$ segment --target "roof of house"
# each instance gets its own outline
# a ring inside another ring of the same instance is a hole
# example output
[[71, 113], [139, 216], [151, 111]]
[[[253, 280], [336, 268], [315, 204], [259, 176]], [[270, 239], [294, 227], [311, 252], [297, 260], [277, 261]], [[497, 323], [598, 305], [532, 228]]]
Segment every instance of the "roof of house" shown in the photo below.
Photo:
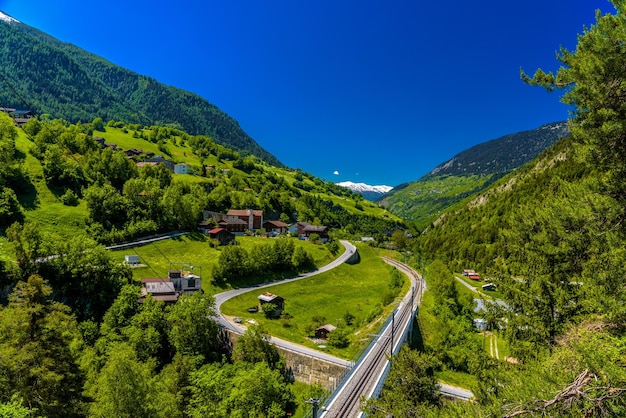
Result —
[[270, 224], [276, 227], [283, 228], [289, 227], [287, 226], [289, 225], [281, 221], [278, 220], [274, 221], [268, 221], [263, 224]]
[[142, 284], [148, 283], [159, 282], [166, 282], [170, 280], [167, 278], [142, 278], [141, 281]]
[[279, 296], [268, 292], [264, 292], [264, 293], [258, 296], [258, 299], [264, 302], [271, 302], [277, 299], [283, 299], [283, 298]]
[[329, 324], [326, 324], [321, 326], [317, 328], [316, 327], [316, 331], [321, 330], [326, 330], [327, 332], [331, 332], [335, 330], [337, 328], [333, 325]]
[[152, 161], [143, 161], [141, 162], [137, 162], [136, 165], [138, 167], [150, 166], [154, 166], [158, 165], [158, 162]]
[[150, 294], [164, 294], [175, 293], [175, 288], [173, 283], [168, 280], [167, 281], [155, 282], [150, 282], [144, 283], [145, 287]]
[[228, 232], [226, 229], [222, 228], [215, 228], [211, 230], [210, 229], [209, 234], [215, 234], [219, 233], [223, 231]]
[[152, 297], [156, 300], [166, 302], [175, 302], [179, 299], [179, 295], [174, 294], [168, 295], [170, 294], [152, 294]]
[[[227, 212], [227, 215], [234, 216], [249, 216], [250, 214], [250, 210], [245, 209], [241, 210], [234, 210], [232, 209]], [[261, 216], [263, 215], [263, 211], [261, 210], [254, 210], [252, 211], [254, 216]]]
[[315, 233], [320, 232], [324, 232], [328, 230], [327, 226], [320, 226], [312, 225], [308, 225], [302, 230], [306, 232], [311, 232]]
[[224, 219], [219, 221], [218, 223], [221, 224], [238, 225], [236, 224], [248, 225], [247, 222], [246, 222], [239, 218], [232, 218], [230, 219]]

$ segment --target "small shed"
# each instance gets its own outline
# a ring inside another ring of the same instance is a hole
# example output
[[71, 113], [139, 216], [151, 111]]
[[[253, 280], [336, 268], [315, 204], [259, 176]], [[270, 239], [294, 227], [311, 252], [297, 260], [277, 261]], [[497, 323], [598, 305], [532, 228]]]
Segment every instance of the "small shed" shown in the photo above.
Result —
[[139, 256], [137, 255], [125, 255], [125, 263], [132, 266], [135, 266], [139, 264]]
[[482, 289], [486, 291], [495, 291], [496, 289], [496, 285], [492, 283], [487, 283], [489, 284], [482, 285]]
[[209, 231], [208, 232], [209, 237], [218, 241], [222, 245], [226, 245], [234, 241], [235, 237], [233, 234], [224, 228], [216, 228]]
[[328, 334], [335, 330], [336, 328], [335, 326], [330, 324], [326, 324], [319, 327], [315, 329], [315, 337], [318, 338], [322, 339], [326, 339], [328, 338]]
[[276, 305], [278, 310], [282, 311], [284, 308], [284, 298], [283, 298], [279, 296], [268, 292], [264, 292], [264, 293], [258, 296], [260, 306], [262, 310], [262, 308], [264, 304], [269, 303]]

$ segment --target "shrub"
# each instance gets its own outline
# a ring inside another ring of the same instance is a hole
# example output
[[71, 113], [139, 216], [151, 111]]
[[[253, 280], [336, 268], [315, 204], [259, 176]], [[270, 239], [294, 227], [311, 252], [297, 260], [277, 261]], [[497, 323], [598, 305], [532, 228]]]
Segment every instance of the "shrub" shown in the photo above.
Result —
[[60, 198], [61, 201], [64, 205], [69, 206], [77, 206], [79, 202], [78, 196], [70, 189], [68, 189]]

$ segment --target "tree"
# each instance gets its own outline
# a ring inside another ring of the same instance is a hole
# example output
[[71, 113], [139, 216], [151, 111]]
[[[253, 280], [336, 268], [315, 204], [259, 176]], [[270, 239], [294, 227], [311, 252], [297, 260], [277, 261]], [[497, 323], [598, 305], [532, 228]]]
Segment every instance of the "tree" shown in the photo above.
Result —
[[105, 132], [105, 127], [102, 118], [98, 117], [97, 117], [93, 119], [92, 124], [93, 130], [103, 132]]
[[5, 418], [29, 418], [33, 417], [36, 412], [35, 410], [32, 410], [22, 405], [22, 402], [18, 400], [15, 395], [12, 400], [6, 403], [0, 403], [0, 417]]
[[402, 251], [408, 247], [409, 241], [405, 231], [401, 230], [397, 230], [392, 233], [391, 240], [393, 245], [398, 251]]
[[24, 213], [15, 193], [12, 189], [0, 186], [0, 227], [6, 227], [15, 222], [21, 222], [24, 218]]
[[313, 258], [310, 253], [308, 253], [303, 247], [299, 246], [294, 249], [292, 258], [292, 262], [294, 267], [299, 271], [307, 268], [314, 267], [314, 262]]
[[595, 25], [584, 29], [583, 35], [579, 35], [576, 50], [572, 52], [562, 47], [556, 58], [563, 64], [555, 73], [547, 73], [539, 68], [532, 78], [521, 71], [522, 79], [532, 85], [542, 86], [548, 90], [561, 89], [566, 90], [561, 100], [575, 109], [574, 117], [570, 121], [570, 128], [574, 138], [582, 142], [592, 145], [591, 151], [596, 164], [606, 169], [610, 176], [608, 187], [612, 195], [623, 200], [626, 184], [622, 181], [626, 176], [626, 143], [624, 139], [626, 135], [626, 111], [624, 91], [626, 87], [626, 80], [623, 69], [626, 64], [626, 56], [623, 45], [626, 41], [626, 6], [622, 1], [612, 0], [617, 13], [603, 15], [597, 10]]
[[243, 335], [238, 338], [236, 346], [233, 355], [234, 360], [237, 361], [252, 363], [265, 362], [272, 369], [281, 369], [284, 365], [281, 361], [280, 355], [274, 345], [270, 343], [270, 336], [262, 326], [253, 326], [247, 328]]
[[410, 349], [405, 345], [394, 358], [389, 375], [386, 379], [379, 399], [372, 399], [367, 401], [364, 408], [368, 416], [377, 417], [406, 417], [423, 416], [426, 409], [431, 407], [440, 405], [441, 401], [434, 373], [438, 363], [434, 357]]
[[251, 366], [245, 362], [232, 364], [212, 364], [203, 366], [200, 370], [192, 374], [192, 389], [193, 395], [190, 400], [188, 412], [191, 417], [239, 417], [243, 418], [264, 417], [278, 417], [285, 416], [288, 410], [292, 409], [294, 397], [288, 385], [278, 370], [273, 370], [264, 362], [259, 362]]
[[[552, 348], [558, 335], [589, 306], [581, 300], [583, 288], [594, 289], [598, 272], [586, 272], [588, 260], [593, 259], [611, 248], [611, 232], [596, 233], [605, 229], [607, 220], [614, 219], [618, 210], [606, 197], [593, 193], [587, 188], [553, 179], [549, 198], [545, 200], [543, 207], [531, 206], [521, 206], [513, 213], [511, 222], [516, 228], [505, 231], [503, 239], [510, 255], [504, 272], [499, 275], [498, 288], [503, 293], [508, 306], [500, 314], [507, 318], [506, 333], [515, 355], [523, 359], [537, 355], [540, 348]], [[623, 293], [619, 288], [619, 281], [610, 286], [618, 295]], [[602, 269], [610, 274], [611, 264], [606, 264]], [[603, 281], [602, 286], [610, 285]]]
[[79, 416], [83, 400], [81, 393], [83, 377], [78, 368], [78, 353], [74, 350], [80, 342], [80, 337], [74, 317], [70, 315], [68, 306], [49, 300], [52, 289], [40, 276], [31, 275], [26, 282], [19, 281], [10, 295], [8, 307], [0, 310], [0, 385], [3, 389], [0, 393], [0, 402], [11, 402], [13, 395], [21, 398], [28, 407], [47, 417], [66, 417]]
[[157, 412], [153, 405], [150, 383], [154, 365], [150, 363], [142, 363], [137, 357], [133, 349], [126, 343], [116, 343], [109, 347], [107, 360], [104, 366], [100, 371], [95, 384], [87, 386], [87, 392], [94, 400], [89, 409], [90, 416], [97, 417], [114, 417], [127, 418], [157, 416]]
[[244, 248], [237, 246], [225, 246], [221, 251], [217, 264], [213, 272], [213, 280], [217, 283], [224, 283], [243, 278], [250, 270], [250, 259], [247, 252]]
[[213, 297], [199, 291], [190, 296], [182, 296], [177, 303], [170, 307], [166, 314], [166, 319], [169, 325], [169, 341], [179, 354], [193, 356], [202, 356], [206, 362], [217, 360], [222, 349], [221, 342], [218, 335], [219, 328], [217, 324], [212, 318], [216, 315]]

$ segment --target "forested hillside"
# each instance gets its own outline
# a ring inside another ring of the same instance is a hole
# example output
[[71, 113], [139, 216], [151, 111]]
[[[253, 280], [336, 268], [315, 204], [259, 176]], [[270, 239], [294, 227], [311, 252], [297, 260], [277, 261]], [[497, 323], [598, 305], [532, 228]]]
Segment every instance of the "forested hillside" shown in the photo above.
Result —
[[159, 125], [176, 127], [194, 135], [208, 135], [218, 143], [233, 149], [244, 155], [252, 154], [278, 167], [281, 163], [246, 134], [235, 120], [200, 96], [171, 86], [166, 86], [153, 79], [122, 68], [73, 45], [61, 42], [29, 26], [19, 23], [0, 20], [0, 61], [2, 65], [0, 72], [0, 106], [29, 110], [38, 115], [50, 115], [52, 119], [60, 118], [72, 122], [92, 122], [96, 117], [105, 120], [117, 120], [144, 125]]
[[404, 218], [414, 220], [422, 229], [444, 212], [462, 200], [483, 190], [503, 176], [531, 161], [559, 139], [570, 134], [566, 122], [558, 122], [544, 125], [536, 129], [512, 134], [476, 145], [458, 154], [448, 161], [441, 164], [417, 181], [401, 185], [395, 188], [378, 201], [392, 212]]
[[[615, 2], [616, 14], [597, 15], [597, 22], [579, 37], [576, 51], [561, 50], [558, 57], [562, 66], [555, 74], [538, 70], [532, 77], [522, 73], [525, 82], [551, 90], [564, 89], [563, 101], [577, 110], [569, 122], [572, 136], [561, 140], [528, 165], [504, 177], [455, 209], [443, 214], [415, 240], [413, 249], [426, 266], [425, 272], [434, 301], [429, 308], [420, 308], [421, 352], [407, 350], [395, 364], [380, 401], [371, 402], [367, 409], [374, 416], [522, 416], [587, 417], [624, 416], [626, 412], [626, 370], [623, 366], [626, 323], [624, 250], [626, 241], [624, 224], [626, 158], [624, 90], [626, 86], [623, 76], [626, 17], [623, 3]], [[470, 375], [476, 403], [446, 403], [418, 391], [410, 392], [405, 384], [408, 375], [415, 388], [426, 389], [436, 369]], [[482, 298], [485, 307], [478, 313], [455, 285], [464, 269], [475, 269], [493, 290], [472, 294], [471, 298]], [[471, 336], [472, 318], [481, 318], [487, 328], [478, 339]], [[495, 338], [504, 341], [488, 354], [484, 345]], [[498, 348], [507, 352], [504, 358], [497, 356]]]
[[[373, 236], [380, 242], [388, 241], [393, 233], [406, 230], [406, 225], [360, 195], [297, 170], [274, 167], [251, 155], [246, 157], [205, 137], [169, 127], [108, 122], [96, 118], [93, 123], [71, 124], [66, 121], [32, 118], [19, 130], [8, 115], [0, 111], [0, 389], [0, 416], [39, 417], [119, 416], [152, 417], [215, 416], [282, 416], [297, 409], [289, 372], [264, 331], [251, 326], [234, 351], [213, 319], [214, 303], [212, 292], [184, 295], [172, 306], [148, 296], [139, 304], [140, 289], [131, 269], [102, 245], [174, 230], [190, 232], [189, 238], [172, 242], [182, 254], [190, 250], [190, 239], [212, 259], [193, 256], [209, 267], [202, 278], [205, 291], [254, 284], [316, 268], [315, 259], [296, 238], [261, 239], [252, 244], [222, 246], [196, 231], [204, 211], [225, 212], [230, 209], [263, 209], [265, 220], [302, 221], [330, 227], [331, 238]], [[324, 245], [312, 235], [309, 244], [332, 259], [340, 249], [335, 240]], [[187, 174], [175, 174], [162, 162], [147, 161], [159, 152], [167, 162], [186, 163]], [[169, 256], [159, 253], [158, 261], [166, 262]], [[156, 266], [147, 264], [148, 271], [154, 272]]]

